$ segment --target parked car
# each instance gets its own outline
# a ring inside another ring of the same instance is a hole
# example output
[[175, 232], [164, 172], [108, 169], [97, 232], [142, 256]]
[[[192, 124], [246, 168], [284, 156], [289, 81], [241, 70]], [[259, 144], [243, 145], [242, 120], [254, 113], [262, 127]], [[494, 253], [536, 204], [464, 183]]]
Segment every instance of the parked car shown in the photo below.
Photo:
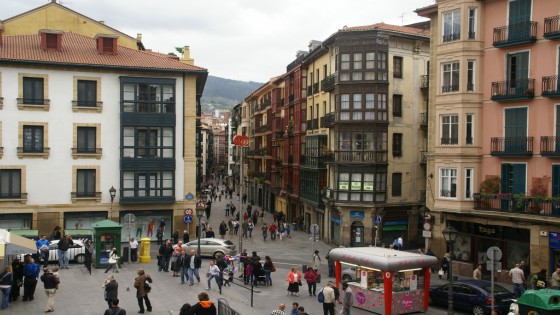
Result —
[[[491, 282], [482, 280], [461, 280], [453, 282], [453, 304], [454, 308], [469, 311], [474, 315], [491, 314], [491, 301], [490, 297], [491, 287]], [[494, 306], [496, 310], [500, 311], [500, 314], [507, 314], [515, 294], [498, 284], [494, 284], [494, 298], [495, 302]], [[450, 284], [435, 286], [430, 287], [430, 304], [448, 305], [448, 292]]]
[[345, 281], [349, 282], [350, 281], [354, 281], [356, 278], [356, 269], [355, 267], [351, 267], [342, 270], [342, 280]]
[[[85, 261], [85, 249], [84, 244], [82, 240], [73, 240], [73, 245], [69, 246], [68, 255], [69, 261], [73, 261], [78, 264], [83, 264]], [[49, 245], [49, 262], [58, 262], [58, 244], [59, 240], [52, 240]], [[22, 262], [23, 260], [23, 254], [19, 257]], [[31, 253], [34, 254], [36, 253]]]
[[[213, 238], [202, 238], [200, 241], [200, 256], [210, 256], [216, 258], [217, 254], [233, 256], [237, 255], [236, 245], [229, 240]], [[194, 240], [190, 242], [183, 246], [187, 251], [194, 250], [198, 250], [198, 240]]]

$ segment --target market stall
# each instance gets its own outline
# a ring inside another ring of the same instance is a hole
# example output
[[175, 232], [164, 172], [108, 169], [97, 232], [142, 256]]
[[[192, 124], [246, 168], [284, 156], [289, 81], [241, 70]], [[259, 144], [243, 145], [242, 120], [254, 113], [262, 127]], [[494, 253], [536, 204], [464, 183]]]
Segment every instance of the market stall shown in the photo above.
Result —
[[354, 296], [354, 307], [380, 314], [393, 315], [428, 311], [430, 277], [430, 268], [438, 263], [436, 257], [377, 247], [354, 247], [352, 248], [336, 248], [329, 251], [329, 256], [335, 260], [336, 286], [340, 288], [343, 264], [355, 267], [355, 274], [349, 284]]

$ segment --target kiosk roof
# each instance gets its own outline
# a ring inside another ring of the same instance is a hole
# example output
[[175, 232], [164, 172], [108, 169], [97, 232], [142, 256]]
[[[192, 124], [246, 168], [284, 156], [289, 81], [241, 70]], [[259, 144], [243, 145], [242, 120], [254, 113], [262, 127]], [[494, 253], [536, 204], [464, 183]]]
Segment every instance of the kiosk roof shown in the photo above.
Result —
[[384, 270], [396, 271], [435, 266], [438, 261], [436, 257], [432, 256], [377, 247], [355, 247], [351, 248], [337, 248], [333, 249], [329, 252], [329, 256], [342, 262], [375, 269]]

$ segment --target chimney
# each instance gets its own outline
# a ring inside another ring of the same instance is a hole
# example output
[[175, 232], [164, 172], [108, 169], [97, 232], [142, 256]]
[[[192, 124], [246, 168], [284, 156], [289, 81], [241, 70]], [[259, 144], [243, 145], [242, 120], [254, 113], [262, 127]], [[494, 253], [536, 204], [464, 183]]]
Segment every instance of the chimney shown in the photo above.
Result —
[[309, 43], [308, 48], [309, 48], [309, 52], [310, 52], [318, 47], [320, 47], [322, 43], [322, 41], [315, 40], [311, 40]]
[[183, 55], [181, 59], [179, 60], [182, 62], [190, 65], [194, 65], [194, 59], [192, 58], [190, 58], [190, 47], [186, 45], [183, 48]]
[[145, 48], [142, 42], [142, 35], [141, 33], [137, 33], [137, 46], [138, 50], [140, 50], [144, 51], [145, 49]]
[[62, 36], [64, 32], [60, 30], [41, 29], [39, 32], [41, 43], [41, 48], [46, 51], [62, 51]]
[[110, 34], [96, 34], [95, 38], [97, 42], [97, 49], [99, 54], [104, 55], [117, 55], [117, 40], [119, 36], [118, 35]]

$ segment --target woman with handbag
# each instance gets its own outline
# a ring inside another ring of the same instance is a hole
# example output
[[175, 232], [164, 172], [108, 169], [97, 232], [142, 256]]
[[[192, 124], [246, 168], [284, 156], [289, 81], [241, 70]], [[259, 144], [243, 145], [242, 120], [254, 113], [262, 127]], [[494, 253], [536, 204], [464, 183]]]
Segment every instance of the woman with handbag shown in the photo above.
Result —
[[118, 259], [121, 258], [117, 255], [117, 251], [116, 248], [113, 248], [109, 254], [108, 265], [109, 263], [109, 265], [105, 271], [106, 274], [111, 268], [113, 271], [113, 273], [119, 273], [118, 268]]
[[135, 279], [134, 286], [137, 290], [136, 295], [138, 303], [140, 310], [138, 313], [144, 313], [144, 303], [145, 301], [147, 311], [150, 312], [152, 311], [152, 306], [147, 294], [151, 291], [151, 286], [152, 280], [150, 276], [146, 274], [144, 270], [141, 268], [137, 270], [138, 277]]
[[271, 275], [271, 273], [276, 271], [275, 267], [269, 256], [265, 256], [265, 262], [263, 266], [263, 269], [265, 273], [265, 286], [272, 286]]
[[109, 309], [110, 309], [112, 305], [112, 301], [118, 298], [118, 283], [114, 275], [110, 275], [104, 282], [103, 286], [104, 290], [104, 299], [107, 301]]
[[299, 288], [302, 284], [301, 283], [301, 274], [298, 272], [296, 267], [292, 267], [290, 272], [288, 274], [288, 283], [289, 281], [288, 290], [288, 295], [298, 296]]

